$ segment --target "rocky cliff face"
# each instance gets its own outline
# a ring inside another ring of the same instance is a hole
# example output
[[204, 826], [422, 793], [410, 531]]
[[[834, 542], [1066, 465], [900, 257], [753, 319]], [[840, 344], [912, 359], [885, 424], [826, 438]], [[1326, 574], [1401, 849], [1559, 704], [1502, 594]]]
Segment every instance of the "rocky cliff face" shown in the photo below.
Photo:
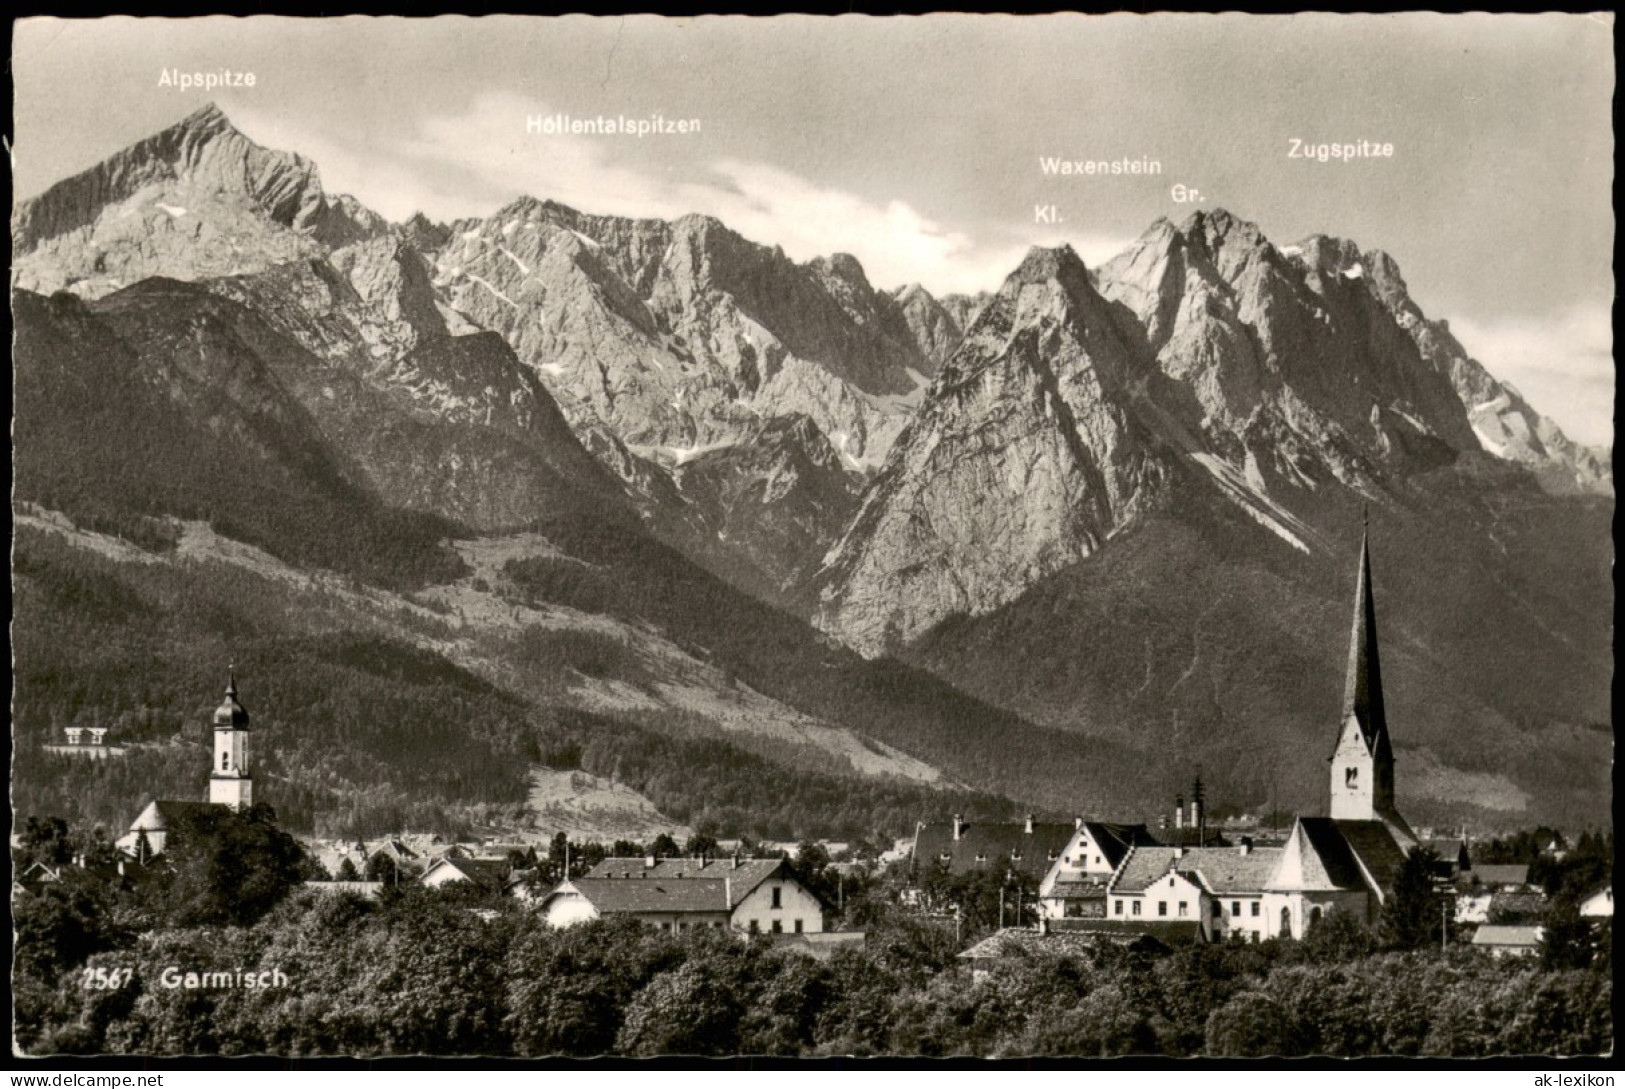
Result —
[[501, 331], [555, 393], [575, 423], [600, 422], [636, 451], [669, 464], [742, 438], [760, 418], [800, 414], [812, 418], [853, 469], [878, 464], [915, 401], [922, 368], [929, 367], [889, 297], [872, 289], [854, 259], [842, 256], [798, 266], [777, 250], [749, 243], [710, 218], [691, 215], [670, 223], [584, 215], [559, 205], [526, 199], [485, 220], [456, 223], [451, 240], [436, 253], [436, 282], [450, 305], [480, 325]]
[[[866, 495], [861, 512], [819, 574], [820, 624], [869, 654], [896, 647], [955, 614], [979, 615], [1012, 600], [1035, 582], [1094, 552], [1103, 540], [1166, 501], [1170, 480], [1201, 480], [1278, 540], [1305, 554], [1326, 544], [1316, 522], [1334, 493], [1371, 496], [1409, 477], [1486, 451], [1586, 483], [1598, 479], [1587, 454], [1526, 420], [1509, 390], [1482, 386], [1488, 377], [1410, 299], [1390, 257], [1323, 237], [1278, 250], [1251, 224], [1218, 210], [1197, 213], [1178, 226], [1161, 219], [1125, 253], [1091, 275], [1069, 251], [1035, 251], [979, 314], [933, 384], [926, 403]], [[1529, 439], [1484, 442], [1491, 424]]]
[[904, 643], [949, 614], [982, 612], [1018, 594], [1030, 581], [1088, 555], [1139, 506], [1156, 501], [1164, 463], [1149, 435], [1126, 409], [1138, 362], [1126, 325], [1091, 285], [1084, 263], [1070, 249], [1034, 250], [982, 312], [933, 383], [926, 403], [867, 494], [860, 515], [824, 566], [822, 623], [870, 654]]
[[[434, 256], [435, 285], [447, 307], [480, 326], [499, 331], [556, 397], [577, 432], [597, 434], [589, 443], [645, 502], [653, 525], [705, 562], [744, 565], [743, 582], [786, 590], [792, 573], [805, 570], [831, 545], [849, 513], [852, 474], [874, 471], [910, 417], [934, 363], [917, 344], [904, 313], [891, 296], [873, 289], [857, 262], [845, 254], [797, 265], [778, 250], [750, 243], [711, 218], [692, 215], [670, 222], [586, 215], [553, 203], [525, 199], [484, 220], [459, 222]], [[797, 471], [819, 501], [798, 512], [795, 532], [786, 538], [781, 513], [755, 500], [730, 510], [749, 488], [695, 486], [709, 475], [687, 470], [696, 459], [736, 466], [778, 463], [778, 440], [761, 449], [764, 436], [805, 435], [810, 448], [834, 450], [833, 460], [804, 450]], [[658, 474], [689, 481], [672, 493], [651, 478]]]

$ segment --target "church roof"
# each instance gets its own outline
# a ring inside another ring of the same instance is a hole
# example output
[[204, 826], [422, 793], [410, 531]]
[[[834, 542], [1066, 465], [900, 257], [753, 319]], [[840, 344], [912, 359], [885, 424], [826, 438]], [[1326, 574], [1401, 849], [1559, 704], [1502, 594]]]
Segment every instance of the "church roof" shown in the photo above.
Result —
[[239, 701], [235, 680], [234, 669], [229, 674], [228, 685], [221, 703], [214, 713], [214, 727], [228, 726], [245, 730], [249, 721], [249, 714]]
[[144, 808], [132, 824], [130, 831], [164, 831], [185, 816], [201, 811], [210, 809], [214, 803], [171, 799], [157, 799]]
[[1352, 715], [1358, 723], [1368, 750], [1374, 754], [1388, 745], [1377, 636], [1368, 535], [1363, 535], [1341, 721], [1345, 723]]
[[1323, 891], [1364, 889], [1374, 886], [1380, 896], [1390, 890], [1405, 859], [1405, 851], [1396, 840], [1392, 831], [1380, 820], [1343, 820], [1326, 817], [1300, 817], [1296, 826], [1302, 837], [1301, 871], [1294, 888]]

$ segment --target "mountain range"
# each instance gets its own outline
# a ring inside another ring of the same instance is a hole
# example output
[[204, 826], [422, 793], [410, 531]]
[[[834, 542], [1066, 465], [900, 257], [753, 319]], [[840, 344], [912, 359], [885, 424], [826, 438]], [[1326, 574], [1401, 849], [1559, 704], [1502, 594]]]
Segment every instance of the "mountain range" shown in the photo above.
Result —
[[[937, 299], [918, 285], [878, 289], [849, 254], [798, 262], [703, 215], [667, 221], [598, 216], [525, 196], [478, 220], [390, 223], [349, 197], [327, 195], [310, 161], [255, 145], [212, 106], [15, 208], [16, 517], [42, 571], [87, 564], [163, 619], [163, 636], [125, 636], [126, 667], [192, 640], [229, 651], [232, 635], [180, 609], [186, 583], [222, 588], [219, 569], [251, 572], [266, 600], [337, 586], [319, 622], [450, 663], [520, 710], [504, 730], [612, 773], [590, 741], [600, 726], [631, 738], [615, 751], [723, 751], [721, 783], [789, 768], [877, 790], [872, 831], [896, 831], [953, 803], [1153, 819], [1195, 769], [1234, 808], [1319, 810], [1361, 519], [1372, 536], [1403, 806], [1424, 820], [1493, 824], [1587, 820], [1608, 798], [1612, 482], [1607, 454], [1574, 444], [1420, 309], [1388, 254], [1324, 235], [1277, 247], [1253, 224], [1218, 209], [1155, 224], [1113, 261], [1091, 269], [1068, 247], [1034, 248], [995, 292]], [[18, 736], [42, 737], [66, 716], [113, 712], [20, 647]], [[293, 793], [316, 800], [379, 789], [377, 768], [321, 775], [267, 734]], [[42, 608], [74, 629], [76, 607], [41, 590], [19, 575], [18, 631]], [[667, 789], [663, 804], [737, 823], [743, 810]], [[182, 669], [142, 699], [185, 707]], [[345, 741], [304, 725], [288, 733], [326, 753]], [[475, 797], [418, 775], [418, 789], [455, 804]], [[260, 639], [294, 639], [309, 629], [259, 620]]]

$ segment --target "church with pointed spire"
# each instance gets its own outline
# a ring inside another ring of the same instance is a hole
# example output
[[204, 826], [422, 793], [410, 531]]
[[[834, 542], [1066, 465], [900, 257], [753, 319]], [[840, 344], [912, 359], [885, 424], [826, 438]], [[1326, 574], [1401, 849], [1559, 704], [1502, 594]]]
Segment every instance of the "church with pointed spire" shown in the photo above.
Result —
[[1350, 641], [1341, 712], [1329, 765], [1327, 816], [1299, 816], [1283, 849], [1282, 856], [1265, 889], [1264, 900], [1269, 919], [1267, 934], [1300, 938], [1320, 918], [1332, 911], [1353, 912], [1367, 922], [1374, 922], [1409, 852], [1419, 840], [1398, 810], [1395, 795], [1395, 760], [1384, 703], [1368, 525], [1362, 536], [1355, 588]]
[[1387, 724], [1382, 683], [1368, 533], [1362, 535], [1349, 654], [1337, 743], [1331, 756], [1328, 815], [1333, 819], [1382, 821], [1399, 837], [1414, 845], [1416, 837], [1396, 808], [1394, 754]]

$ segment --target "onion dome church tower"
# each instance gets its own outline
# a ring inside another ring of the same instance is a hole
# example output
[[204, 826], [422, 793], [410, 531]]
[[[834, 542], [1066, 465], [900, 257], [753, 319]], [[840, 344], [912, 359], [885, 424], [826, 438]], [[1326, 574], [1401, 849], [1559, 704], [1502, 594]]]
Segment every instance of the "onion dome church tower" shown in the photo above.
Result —
[[238, 700], [233, 668], [222, 703], [215, 711], [213, 723], [214, 751], [208, 802], [230, 806], [239, 812], [252, 806], [252, 782], [248, 751], [248, 734], [249, 714]]

